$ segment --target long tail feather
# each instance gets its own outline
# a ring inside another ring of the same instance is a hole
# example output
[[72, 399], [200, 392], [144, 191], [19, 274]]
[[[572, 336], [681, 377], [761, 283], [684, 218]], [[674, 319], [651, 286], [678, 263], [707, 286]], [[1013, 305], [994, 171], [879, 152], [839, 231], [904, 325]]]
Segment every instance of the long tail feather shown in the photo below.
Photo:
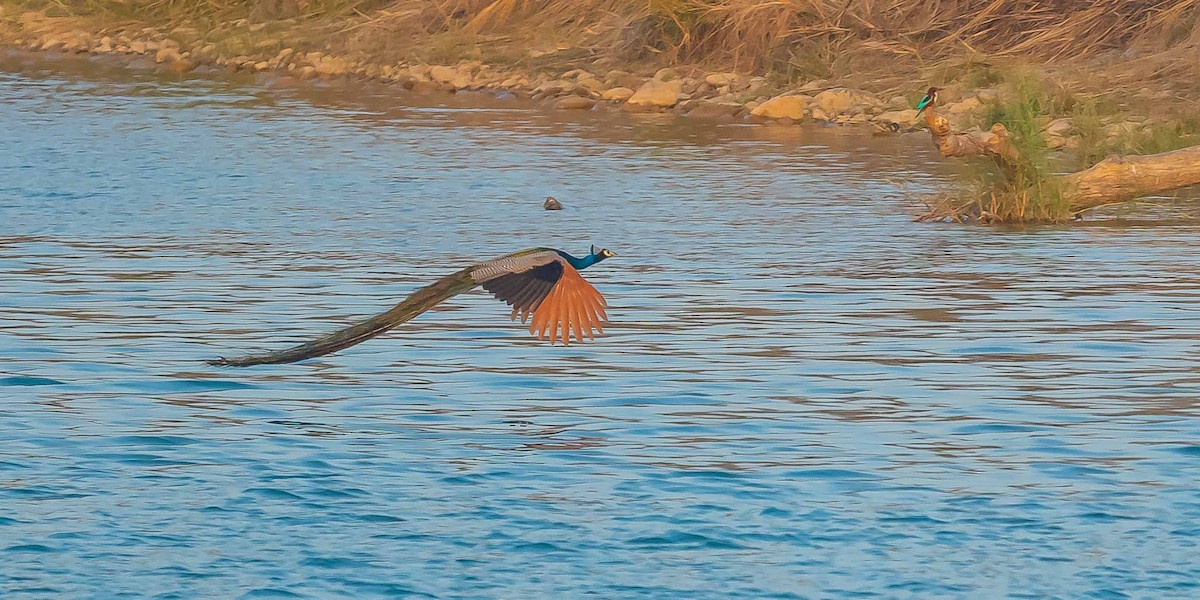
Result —
[[430, 285], [418, 290], [390, 310], [338, 331], [309, 342], [278, 351], [250, 355], [229, 359], [223, 357], [205, 362], [211, 365], [242, 367], [257, 365], [290, 363], [331, 353], [347, 348], [379, 335], [418, 316], [451, 297], [469, 290], [476, 286], [468, 268], [445, 277]]

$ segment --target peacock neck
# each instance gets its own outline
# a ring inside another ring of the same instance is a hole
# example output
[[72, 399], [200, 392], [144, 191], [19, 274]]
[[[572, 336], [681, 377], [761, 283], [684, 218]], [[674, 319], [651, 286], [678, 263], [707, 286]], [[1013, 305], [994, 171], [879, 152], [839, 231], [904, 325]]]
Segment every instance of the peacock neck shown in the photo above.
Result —
[[582, 258], [577, 258], [564, 252], [559, 251], [558, 253], [574, 268], [577, 270], [582, 270], [596, 263], [597, 258], [595, 254], [590, 254]]

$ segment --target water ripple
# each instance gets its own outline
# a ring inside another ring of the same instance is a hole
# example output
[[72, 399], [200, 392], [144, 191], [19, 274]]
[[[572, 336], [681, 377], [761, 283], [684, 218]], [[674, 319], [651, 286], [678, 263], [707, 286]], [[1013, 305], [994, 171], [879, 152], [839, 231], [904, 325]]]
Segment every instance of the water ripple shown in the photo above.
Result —
[[[0, 597], [492, 597], [751, 598], [900, 597], [1193, 597], [1200, 577], [1196, 355], [1200, 345], [1200, 228], [1184, 223], [999, 230], [912, 224], [913, 196], [953, 177], [920, 135], [879, 139], [853, 130], [698, 125], [659, 115], [542, 113], [509, 98], [409, 97], [378, 87], [294, 89], [256, 79], [175, 81], [83, 59], [51, 63], [0, 57], [0, 295], [0, 562]], [[586, 273], [609, 300], [613, 325], [597, 343], [555, 349], [532, 339], [483, 293], [466, 294], [381, 339], [306, 363], [238, 371], [208, 368], [202, 359], [286, 345], [384, 309], [417, 287], [475, 260], [538, 244], [580, 252], [593, 242], [620, 255]], [[539, 209], [548, 193], [567, 203], [557, 214]]]

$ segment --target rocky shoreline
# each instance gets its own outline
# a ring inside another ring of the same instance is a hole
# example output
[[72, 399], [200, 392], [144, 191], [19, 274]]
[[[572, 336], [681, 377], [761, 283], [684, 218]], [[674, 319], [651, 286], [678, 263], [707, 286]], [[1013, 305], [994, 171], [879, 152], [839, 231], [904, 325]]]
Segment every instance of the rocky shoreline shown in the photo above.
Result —
[[[531, 72], [473, 61], [439, 64], [382, 63], [360, 53], [307, 50], [289, 39], [302, 39], [293, 20], [256, 24], [243, 19], [203, 29], [188, 24], [171, 26], [105, 25], [80, 17], [51, 17], [36, 11], [14, 12], [0, 5], [0, 44], [36, 51], [104, 55], [121, 58], [131, 64], [180, 75], [197, 70], [219, 69], [272, 74], [300, 79], [356, 78], [423, 93], [471, 91], [524, 97], [547, 108], [566, 111], [613, 110], [647, 113], [666, 113], [721, 122], [742, 121], [785, 124], [809, 123], [869, 127], [880, 136], [924, 129], [913, 105], [923, 90], [912, 90], [910, 97], [838, 86], [826, 80], [813, 80], [783, 90], [766, 77], [732, 72], [707, 72], [691, 67], [662, 68], [652, 74], [612, 68], [574, 68], [559, 72]], [[948, 118], [955, 131], [977, 129], [986, 102], [1001, 95], [997, 88], [967, 89], [951, 84], [940, 90], [939, 113]], [[1076, 144], [1069, 118], [1044, 122], [1043, 133], [1050, 149], [1069, 148]], [[1118, 123], [1110, 134], [1115, 135], [1139, 123]]]
[[[375, 81], [419, 92], [444, 92], [473, 91], [511, 94], [557, 110], [622, 110], [630, 112], [659, 112], [724, 121], [743, 120], [789, 124], [808, 122], [844, 125], [874, 124], [880, 132], [894, 133], [915, 130], [921, 126], [910, 100], [900, 95], [885, 99], [869, 91], [836, 86], [824, 80], [813, 80], [793, 89], [777, 90], [766, 77], [728, 72], [704, 72], [694, 68], [662, 68], [650, 77], [619, 69], [591, 70], [575, 68], [559, 73], [529, 73], [468, 60], [452, 64], [383, 64], [366, 58], [302, 50], [287, 44], [282, 38], [265, 37], [239, 55], [224, 52], [196, 27], [184, 25], [166, 29], [133, 26], [92, 30], [84, 20], [65, 17], [47, 17], [37, 11], [5, 16], [0, 6], [0, 43], [35, 51], [123, 56], [132, 61], [148, 62], [157, 71], [182, 74], [204, 67], [218, 67], [232, 71], [272, 72], [303, 79], [331, 79], [347, 77]], [[969, 94], [950, 88], [943, 93], [943, 110], [958, 125], [969, 126], [984, 97], [995, 90], [980, 90]], [[239, 20], [227, 26], [257, 33], [264, 25]]]

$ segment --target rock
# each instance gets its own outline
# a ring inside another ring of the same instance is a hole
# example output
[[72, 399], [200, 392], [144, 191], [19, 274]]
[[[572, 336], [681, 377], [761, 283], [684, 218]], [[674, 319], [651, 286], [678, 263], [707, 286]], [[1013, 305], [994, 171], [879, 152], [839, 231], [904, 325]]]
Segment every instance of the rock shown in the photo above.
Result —
[[1106, 140], [1111, 141], [1124, 136], [1128, 136], [1141, 129], [1143, 124], [1130, 120], [1120, 122], [1111, 124], [1104, 127], [1104, 131]]
[[297, 74], [300, 78], [304, 79], [308, 79], [312, 78], [316, 76], [316, 69], [312, 66], [306, 65], [301, 67], [297, 70]]
[[170, 47], [165, 47], [158, 50], [155, 54], [155, 62], [158, 63], [174, 62], [182, 58], [178, 50]]
[[410, 89], [414, 92], [424, 94], [435, 92], [441, 90], [438, 83], [428, 80], [417, 79], [413, 83]]
[[752, 94], [757, 92], [768, 85], [767, 79], [763, 77], [752, 77], [746, 80], [740, 80], [736, 86], [733, 86], [748, 94]]
[[285, 48], [279, 52], [268, 62], [277, 67], [278, 66], [286, 64], [291, 58], [295, 51], [291, 48]]
[[1060, 118], [1052, 121], [1043, 128], [1043, 134], [1050, 136], [1065, 136], [1069, 135], [1073, 128], [1073, 125], [1070, 118]]
[[817, 106], [825, 115], [836, 116], [849, 109], [853, 100], [853, 96], [849, 89], [841, 88], [840, 89], [828, 90], [819, 93], [814, 97], [814, 101]]
[[450, 84], [459, 76], [459, 72], [455, 69], [447, 66], [440, 65], [430, 66], [429, 72], [429, 76], [432, 81], [442, 84]]
[[571, 95], [560, 99], [554, 104], [554, 108], [561, 110], [590, 110], [595, 104], [594, 99]]
[[971, 113], [982, 108], [982, 102], [976, 97], [968, 97], [959, 102], [952, 103], [942, 106], [942, 111], [951, 114], [958, 114]]
[[604, 100], [618, 102], [624, 102], [630, 99], [635, 93], [635, 91], [627, 87], [616, 87], [603, 92], [600, 99]]
[[185, 59], [178, 59], [166, 64], [162, 67], [165, 72], [180, 74], [193, 70], [195, 68], [195, 64], [189, 60]]
[[812, 110], [813, 118], [820, 120], [831, 121], [843, 116], [850, 116], [880, 109], [883, 104], [875, 96], [867, 92], [845, 88], [835, 88], [818, 93], [812, 101], [815, 106]]
[[540, 94], [548, 96], [554, 96], [572, 92], [576, 86], [574, 82], [562, 79], [557, 79], [542, 82], [531, 91], [536, 94]]
[[909, 100], [906, 97], [898, 95], [891, 98], [887, 103], [887, 107], [893, 109], [893, 111], [901, 111], [910, 108]]
[[653, 78], [658, 81], [666, 82], [678, 79], [678, 75], [675, 69], [668, 67], [658, 69]]
[[641, 86], [644, 81], [644, 79], [626, 71], [618, 70], [611, 70], [606, 75], [604, 81], [607, 87], [626, 87], [631, 89], [635, 89]]
[[557, 200], [553, 196], [548, 196], [545, 200], [543, 206], [544, 210], [552, 211], [557, 210], [563, 210], [563, 205]]
[[145, 54], [147, 50], [146, 42], [140, 41], [134, 41], [129, 44], [130, 52], [137, 54]]
[[603, 82], [600, 81], [590, 74], [585, 73], [577, 78], [576, 83], [579, 87], [594, 95], [599, 94], [604, 91], [605, 87]]
[[667, 81], [652, 79], [641, 86], [629, 99], [626, 104], [627, 109], [650, 111], [674, 106], [680, 99], [682, 84], [679, 80]]
[[686, 113], [690, 117], [702, 118], [721, 119], [732, 117], [736, 113], [742, 108], [741, 104], [734, 102], [727, 102], [707, 100], [701, 100], [696, 102], [695, 107]]
[[500, 87], [506, 89], [525, 89], [529, 88], [530, 82], [526, 77], [520, 76], [514, 76], [506, 79], [500, 84]]
[[317, 74], [324, 76], [332, 76], [345, 74], [349, 69], [349, 64], [345, 59], [329, 56], [323, 56], [319, 62], [313, 65]]
[[919, 118], [917, 114], [917, 109], [908, 109], [884, 112], [876, 116], [873, 120], [879, 123], [899, 126], [906, 129], [914, 128], [919, 122]]
[[680, 79], [681, 83], [681, 93], [690, 97], [695, 95], [704, 83], [693, 78], [685, 77]]
[[719, 87], [732, 85], [739, 80], [739, 76], [735, 73], [710, 73], [704, 78], [705, 83], [714, 87]]
[[995, 102], [1001, 99], [1001, 94], [1000, 90], [993, 88], [986, 88], [977, 91], [976, 96], [983, 102]]
[[799, 88], [799, 91], [808, 92], [814, 92], [824, 90], [829, 87], [829, 82], [824, 79], [818, 79], [807, 82]]
[[751, 112], [751, 116], [773, 119], [789, 118], [795, 120], [803, 119], [807, 111], [807, 104], [802, 96], [778, 96], [768, 100], [755, 108]]

